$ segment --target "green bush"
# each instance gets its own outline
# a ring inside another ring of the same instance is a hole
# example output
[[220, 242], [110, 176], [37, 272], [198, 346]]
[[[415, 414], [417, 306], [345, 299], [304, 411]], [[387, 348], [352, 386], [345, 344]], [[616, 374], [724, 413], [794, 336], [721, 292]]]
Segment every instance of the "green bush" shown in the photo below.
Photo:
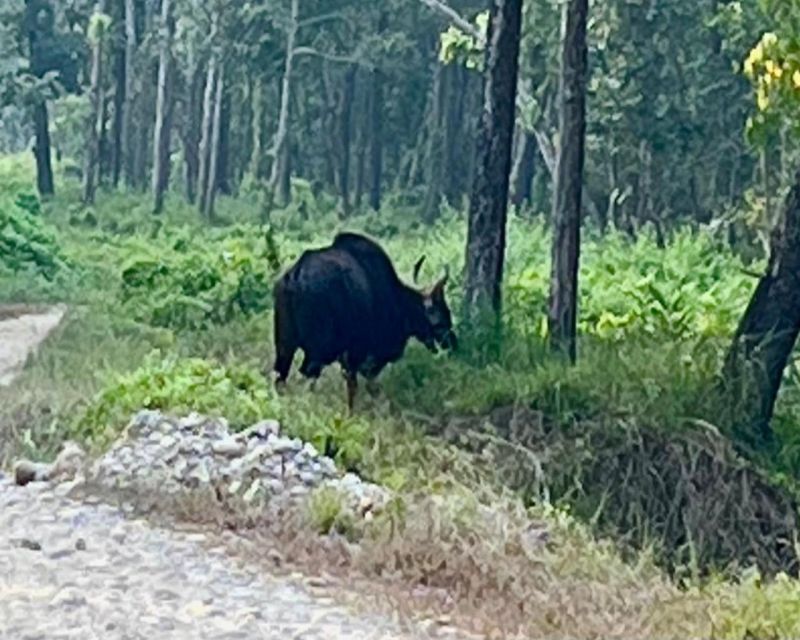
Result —
[[119, 295], [127, 311], [136, 319], [151, 325], [179, 330], [196, 330], [227, 323], [238, 317], [251, 315], [266, 310], [271, 302], [271, 282], [279, 263], [274, 242], [268, 232], [259, 234], [254, 227], [248, 234], [233, 234], [217, 243], [195, 239], [185, 233], [170, 235], [159, 242], [131, 240], [123, 250], [126, 256], [119, 269], [120, 288]]
[[28, 192], [16, 193], [13, 204], [0, 198], [0, 267], [16, 275], [22, 272], [29, 272], [51, 281], [65, 265], [61, 250], [53, 233], [48, 229], [39, 216], [40, 204], [36, 196]]
[[271, 395], [262, 376], [258, 372], [246, 367], [224, 366], [198, 358], [180, 359], [173, 357], [163, 358], [161, 352], [152, 352], [138, 369], [113, 381], [92, 400], [74, 420], [71, 430], [74, 436], [98, 446], [104, 445], [115, 438], [133, 415], [142, 408], [182, 414], [194, 411], [206, 415], [223, 416], [230, 421], [232, 428], [242, 428], [269, 414]]

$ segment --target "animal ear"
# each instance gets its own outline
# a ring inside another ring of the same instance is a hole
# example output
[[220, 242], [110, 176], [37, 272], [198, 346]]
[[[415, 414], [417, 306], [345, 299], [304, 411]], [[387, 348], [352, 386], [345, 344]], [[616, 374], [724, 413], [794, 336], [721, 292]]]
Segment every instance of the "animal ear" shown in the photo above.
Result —
[[413, 273], [413, 282], [417, 284], [420, 270], [427, 256], [423, 255], [417, 260], [414, 266]]

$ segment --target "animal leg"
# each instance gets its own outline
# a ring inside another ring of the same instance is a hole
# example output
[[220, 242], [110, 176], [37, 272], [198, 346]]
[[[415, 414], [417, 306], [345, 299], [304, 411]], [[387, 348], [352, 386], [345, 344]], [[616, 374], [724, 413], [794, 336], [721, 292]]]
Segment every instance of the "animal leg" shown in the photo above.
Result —
[[346, 372], [345, 374], [347, 390], [347, 405], [349, 414], [353, 414], [354, 403], [357, 390], [357, 374], [355, 373]]

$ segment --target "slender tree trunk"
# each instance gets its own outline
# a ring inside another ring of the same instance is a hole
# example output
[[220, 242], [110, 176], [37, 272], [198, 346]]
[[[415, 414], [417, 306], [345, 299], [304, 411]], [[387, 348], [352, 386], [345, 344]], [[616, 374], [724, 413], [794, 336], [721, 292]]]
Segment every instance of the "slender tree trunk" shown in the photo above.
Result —
[[422, 218], [431, 225], [439, 216], [441, 201], [443, 193], [445, 144], [444, 139], [443, 114], [445, 106], [446, 96], [445, 82], [446, 70], [437, 58], [434, 63], [431, 100], [431, 109], [429, 114], [427, 159], [426, 168], [426, 194], [423, 206]]
[[126, 184], [130, 187], [134, 186], [135, 181], [134, 174], [134, 143], [133, 139], [134, 95], [135, 68], [134, 63], [137, 46], [135, 2], [131, 0], [124, 0], [125, 24], [125, 45], [124, 94], [121, 110], [122, 125], [121, 138], [121, 158]]
[[527, 131], [521, 131], [516, 157], [512, 168], [510, 180], [511, 184], [511, 201], [516, 207], [520, 207], [525, 203], [531, 204], [532, 200], [532, 188], [535, 169], [537, 149], [536, 142], [533, 134]]
[[340, 161], [339, 184], [339, 190], [341, 201], [341, 213], [343, 217], [347, 217], [351, 214], [350, 191], [351, 141], [352, 133], [352, 108], [354, 99], [357, 67], [353, 64], [348, 67], [345, 73], [338, 112], [339, 128], [339, 155]]
[[51, 145], [49, 131], [49, 120], [46, 100], [40, 100], [33, 106], [33, 113], [35, 136], [34, 154], [37, 168], [36, 176], [37, 182], [37, 189], [40, 195], [47, 196], [54, 194], [54, 184], [51, 160]]
[[723, 386], [723, 406], [730, 410], [730, 417], [740, 441], [749, 446], [759, 446], [769, 443], [773, 436], [770, 424], [783, 375], [800, 333], [800, 220], [800, 170], [795, 176], [782, 216], [772, 231], [770, 255], [767, 271], [761, 278], [739, 325], [726, 358], [722, 376]]
[[164, 197], [168, 184], [168, 176], [170, 157], [170, 124], [169, 111], [173, 93], [171, 85], [172, 75], [172, 43], [173, 21], [171, 0], [162, 0], [161, 12], [159, 65], [157, 91], [156, 116], [154, 131], [153, 154], [154, 154], [152, 178], [153, 212], [158, 215], [163, 209]]
[[252, 142], [252, 149], [249, 166], [249, 171], [255, 180], [261, 180], [264, 176], [263, 146], [265, 109], [264, 111], [265, 90], [261, 78], [257, 78], [254, 82], [252, 93], [252, 109], [253, 113]]
[[211, 142], [209, 157], [209, 169], [206, 190], [204, 215], [207, 220], [212, 221], [214, 217], [214, 209], [216, 193], [218, 189], [218, 181], [213, 177], [217, 176], [220, 152], [220, 141], [222, 110], [224, 83], [224, 69], [220, 64], [216, 85], [216, 93], [214, 101]]
[[522, 0], [492, 0], [487, 41], [486, 74], [483, 105], [477, 142], [476, 162], [471, 195], [466, 259], [467, 275], [465, 286], [466, 316], [473, 321], [492, 311], [496, 321], [500, 318], [506, 233], [507, 206], [512, 137], [514, 128], [522, 6]]
[[283, 206], [287, 205], [291, 199], [290, 178], [290, 145], [289, 134], [292, 75], [296, 37], [299, 26], [299, 8], [300, 0], [292, 0], [290, 21], [286, 44], [286, 56], [282, 87], [278, 126], [273, 147], [274, 157], [270, 179], [270, 189], [279, 203]]
[[[33, 151], [36, 163], [37, 170], [36, 174], [37, 188], [40, 194], [45, 197], [54, 194], [54, 185], [51, 154], [51, 142], [49, 132], [49, 119], [46, 99], [40, 98], [32, 107], [33, 115], [35, 142]], [[27, 35], [32, 72], [40, 77], [44, 74], [44, 70], [41, 60], [40, 34], [37, 19], [40, 5], [32, 0], [25, 0], [25, 18], [24, 22], [27, 28]]]
[[559, 124], [559, 146], [556, 173], [553, 213], [554, 230], [549, 313], [549, 326], [551, 346], [554, 350], [566, 353], [574, 363], [576, 357], [577, 309], [581, 214], [581, 204], [584, 162], [587, 61], [586, 32], [589, 0], [569, 0], [564, 6], [564, 23], [561, 66]]
[[114, 84], [113, 116], [111, 136], [110, 164], [111, 174], [111, 184], [113, 188], [118, 188], [123, 164], [123, 133], [124, 107], [126, 95], [126, 59], [124, 42], [125, 36], [124, 25], [124, 1], [117, 0], [115, 4], [116, 9], [115, 13], [114, 60], [113, 68]]
[[369, 206], [376, 211], [380, 210], [382, 197], [383, 151], [384, 140], [383, 127], [384, 93], [383, 89], [384, 83], [383, 72], [377, 68], [372, 71], [372, 92], [370, 104], [370, 132], [369, 165], [370, 170], [369, 183]]
[[[185, 127], [183, 131], [183, 141], [185, 166], [184, 170], [185, 194], [188, 202], [192, 204], [196, 202], [199, 167], [199, 146], [201, 134], [201, 123], [203, 115], [204, 79], [205, 75], [201, 66], [194, 58], [189, 65], [190, 70], [188, 74], [189, 84], [185, 117]], [[191, 58], [195, 57], [190, 53]]]
[[218, 156], [215, 176], [217, 187], [217, 191], [228, 196], [232, 193], [231, 176], [231, 162], [232, 164], [231, 151], [230, 128], [232, 115], [231, 102], [231, 91], [223, 91], [220, 115], [219, 134], [219, 141], [217, 147], [217, 152]]
[[[90, 204], [94, 203], [98, 177], [98, 167], [100, 159], [100, 131], [103, 125], [103, 89], [102, 85], [104, 28], [102, 22], [98, 20], [96, 26], [94, 36], [95, 40], [92, 44], [91, 84], [90, 93], [90, 102], [91, 106], [87, 124], [87, 151], [84, 171], [83, 200], [84, 204]], [[104, 9], [103, 2], [99, 1], [95, 5], [95, 18], [103, 14]]]
[[354, 183], [354, 203], [356, 210], [360, 210], [362, 206], [365, 187], [365, 176], [369, 134], [368, 127], [370, 123], [369, 115], [373, 98], [373, 87], [371, 82], [367, 83], [362, 82], [360, 86], [359, 97], [357, 101], [357, 110], [355, 119], [356, 125], [356, 142], [355, 157], [356, 161]]
[[201, 214], [205, 216], [206, 208], [206, 199], [208, 188], [209, 176], [214, 175], [209, 172], [210, 149], [211, 143], [215, 85], [216, 77], [216, 56], [212, 54], [211, 60], [209, 61], [206, 79], [203, 102], [203, 110], [199, 148], [199, 162], [197, 187], [199, 196], [198, 207]]

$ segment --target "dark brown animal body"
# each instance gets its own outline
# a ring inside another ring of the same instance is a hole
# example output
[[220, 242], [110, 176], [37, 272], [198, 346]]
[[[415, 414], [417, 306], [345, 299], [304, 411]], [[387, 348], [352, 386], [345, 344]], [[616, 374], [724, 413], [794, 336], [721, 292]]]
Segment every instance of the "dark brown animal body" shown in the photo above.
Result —
[[400, 280], [388, 256], [374, 240], [355, 233], [340, 233], [329, 247], [305, 251], [297, 261], [277, 282], [274, 289], [275, 371], [279, 384], [287, 379], [297, 349], [302, 349], [305, 357], [299, 371], [308, 378], [317, 379], [324, 367], [334, 362], [340, 363], [348, 383], [348, 407], [352, 409], [358, 373], [373, 380], [386, 365], [402, 357], [409, 338], [414, 337], [434, 352], [438, 345], [453, 349], [456, 343], [450, 312], [444, 297], [446, 275], [429, 290], [421, 291], [406, 285]]

